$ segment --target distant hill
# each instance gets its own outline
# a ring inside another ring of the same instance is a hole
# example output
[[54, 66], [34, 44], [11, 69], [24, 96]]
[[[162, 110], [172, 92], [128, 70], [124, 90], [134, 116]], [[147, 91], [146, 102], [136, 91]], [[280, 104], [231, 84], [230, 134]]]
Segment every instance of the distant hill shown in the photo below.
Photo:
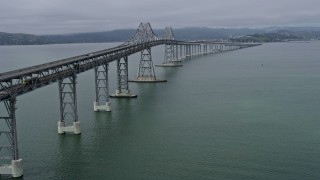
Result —
[[[173, 29], [176, 39], [181, 40], [227, 40], [231, 39], [235, 41], [240, 41], [269, 42], [291, 40], [301, 40], [320, 39], [320, 27], [279, 27], [270, 27], [261, 29], [239, 28], [217, 28], [195, 27], [190, 27], [177, 29]], [[122, 42], [128, 40], [133, 35], [136, 30], [134, 29], [121, 29], [105, 32], [95, 32], [59, 35], [45, 35], [19, 34], [15, 34], [0, 32], [0, 45], [21, 45], [54, 44], [77, 43], [91, 43], [114, 42]], [[159, 37], [163, 36], [164, 30], [156, 29], [154, 31]]]
[[56, 35], [40, 35], [20, 34], [0, 33], [0, 45], [27, 45], [48, 44], [55, 44], [78, 43], [93, 43], [110, 42], [114, 42], [125, 41], [131, 37], [131, 35], [136, 31], [133, 29], [125, 29], [121, 30], [117, 30], [106, 32], [83, 33], [74, 34]]
[[0, 32], [0, 45], [17, 45], [34, 44], [47, 44], [51, 42], [46, 41], [45, 37], [39, 36], [28, 34], [16, 34], [6, 33]]
[[254, 33], [259, 33], [264, 32], [263, 30], [259, 29], [251, 29], [245, 28], [237, 29], [217, 28], [213, 29], [211, 28], [201, 27], [203, 28], [195, 27], [189, 27], [187, 28], [175, 29], [174, 32], [176, 39], [183, 40], [214, 40], [229, 39], [233, 37], [241, 36]]
[[120, 30], [117, 30], [105, 32], [84, 33], [73, 34], [59, 35], [50, 35], [42, 36], [44, 39], [52, 43], [58, 44], [67, 43], [92, 43], [113, 42], [120, 42], [128, 40], [135, 31], [134, 29], [124, 29]]
[[320, 31], [304, 31], [300, 29], [294, 29], [288, 30], [282, 29], [284, 30], [279, 30], [275, 32], [268, 33], [254, 34], [248, 35], [241, 37], [237, 38], [233, 38], [231, 39], [232, 41], [243, 42], [275, 42], [294, 41], [299, 41], [316, 40], [320, 40]]

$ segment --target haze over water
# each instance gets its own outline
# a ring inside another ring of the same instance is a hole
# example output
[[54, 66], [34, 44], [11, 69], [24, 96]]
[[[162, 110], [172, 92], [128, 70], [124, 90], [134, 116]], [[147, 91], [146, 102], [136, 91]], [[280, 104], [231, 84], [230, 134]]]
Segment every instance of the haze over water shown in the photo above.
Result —
[[[58, 85], [54, 84], [18, 97], [17, 109], [18, 143], [25, 173], [23, 179], [178, 179], [298, 179], [318, 179], [320, 175], [320, 140], [320, 110], [320, 41], [309, 43], [271, 43], [251, 48], [193, 58], [183, 62], [183, 67], [175, 68], [156, 68], [157, 78], [168, 79], [168, 83], [150, 84], [138, 84], [130, 83], [130, 90], [138, 95], [138, 99], [111, 99], [112, 112], [93, 112], [94, 90], [94, 77], [93, 70], [78, 75], [78, 109], [82, 132], [80, 136], [69, 134], [57, 135], [57, 122], [59, 118]], [[117, 44], [105, 43], [107, 44], [80, 44], [29, 46], [0, 46], [0, 73], [37, 64], [116, 46]], [[131, 78], [135, 77], [138, 67], [139, 53], [129, 57], [129, 73]], [[154, 64], [163, 63], [164, 46], [152, 48]], [[115, 63], [111, 63], [109, 70], [110, 93], [115, 92]]]

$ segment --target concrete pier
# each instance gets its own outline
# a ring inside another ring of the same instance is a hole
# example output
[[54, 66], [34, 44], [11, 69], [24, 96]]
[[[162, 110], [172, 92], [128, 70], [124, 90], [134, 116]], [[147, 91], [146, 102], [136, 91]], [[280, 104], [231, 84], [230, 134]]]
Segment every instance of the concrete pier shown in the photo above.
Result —
[[121, 92], [118, 90], [116, 90], [116, 93], [109, 96], [112, 98], [137, 98], [137, 95], [131, 94], [130, 95], [130, 90], [122, 90], [122, 92]]
[[129, 82], [145, 83], [154, 83], [163, 82], [167, 82], [167, 80], [164, 80], [156, 79], [156, 77], [152, 76], [140, 76], [133, 80], [129, 80]]
[[95, 112], [100, 111], [105, 111], [110, 112], [111, 110], [111, 103], [110, 102], [106, 102], [106, 104], [104, 105], [99, 105], [98, 102], [94, 101], [94, 110]]
[[65, 123], [61, 121], [58, 121], [58, 132], [59, 134], [70, 133], [79, 134], [81, 133], [80, 128], [80, 122], [73, 122], [73, 126], [65, 126]]
[[182, 64], [174, 63], [162, 63], [164, 64], [154, 65], [157, 67], [179, 67], [184, 66]]
[[13, 179], [14, 178], [22, 177], [23, 176], [22, 159], [17, 159], [19, 160], [11, 160], [11, 165], [0, 165], [0, 174], [8, 175], [12, 175]]

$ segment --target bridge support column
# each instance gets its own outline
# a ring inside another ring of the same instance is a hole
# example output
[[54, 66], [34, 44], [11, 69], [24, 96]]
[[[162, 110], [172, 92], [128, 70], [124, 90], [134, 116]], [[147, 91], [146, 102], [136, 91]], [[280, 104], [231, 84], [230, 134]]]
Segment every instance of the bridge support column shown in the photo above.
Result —
[[19, 177], [23, 176], [22, 159], [19, 159], [19, 156], [17, 139], [16, 116], [15, 117], [16, 105], [15, 107], [16, 102], [16, 98], [12, 97], [11, 99], [7, 100], [4, 101], [4, 104], [7, 114], [5, 117], [0, 117], [1, 123], [0, 121], [1, 125], [0, 137], [1, 141], [0, 142], [3, 143], [0, 147], [1, 158], [0, 156], [1, 163], [7, 163], [5, 164], [1, 164], [0, 167], [0, 175], [12, 175], [12, 177]]
[[109, 95], [108, 76], [108, 70], [109, 64], [107, 63], [98, 67], [95, 67], [94, 72], [95, 70], [95, 84], [96, 98], [94, 102], [94, 111], [111, 111], [111, 105], [109, 101]]
[[191, 46], [193, 45], [186, 45], [186, 49], [185, 54], [186, 54], [186, 58], [190, 58], [192, 53], [192, 47]]
[[195, 46], [194, 52], [195, 51], [194, 55], [197, 56], [198, 54], [198, 50], [199, 48], [197, 44]]
[[165, 44], [165, 49], [164, 62], [162, 64], [158, 65], [155, 66], [160, 67], [178, 67], [183, 65], [181, 64], [180, 64], [177, 58], [178, 58], [178, 49], [177, 45], [171, 45]]
[[[77, 106], [76, 85], [76, 75], [73, 75], [69, 77], [62, 80], [59, 80], [59, 87], [60, 107], [60, 121], [58, 121], [58, 133], [60, 134], [69, 133], [80, 134], [80, 122], [78, 121]], [[70, 126], [66, 126], [66, 123], [70, 122], [71, 121], [74, 123]]]
[[203, 52], [204, 54], [208, 54], [208, 45], [206, 44], [204, 44], [204, 48]]
[[203, 44], [202, 49], [202, 54], [205, 55], [206, 53], [206, 44]]
[[130, 93], [128, 79], [128, 57], [126, 56], [117, 60], [117, 86], [116, 93], [111, 95], [110, 96], [110, 97], [115, 98], [136, 98], [137, 96]]
[[165, 82], [168, 80], [161, 80], [157, 79], [155, 73], [152, 58], [151, 52], [151, 48], [148, 48], [141, 51], [141, 54], [139, 66], [139, 71], [135, 80], [130, 80], [130, 82], [148, 82], [146, 83], [153, 82]]
[[179, 59], [179, 45], [174, 45], [175, 47], [174, 56], [173, 61], [177, 61], [175, 62], [179, 63], [182, 61]]
[[190, 56], [191, 58], [194, 54], [194, 45], [190, 45]]
[[221, 51], [222, 52], [226, 51], [225, 50], [225, 49], [224, 45], [220, 45]]
[[179, 45], [178, 47], [179, 51], [178, 57], [178, 61], [180, 61], [180, 62], [184, 59], [183, 54], [183, 45]]

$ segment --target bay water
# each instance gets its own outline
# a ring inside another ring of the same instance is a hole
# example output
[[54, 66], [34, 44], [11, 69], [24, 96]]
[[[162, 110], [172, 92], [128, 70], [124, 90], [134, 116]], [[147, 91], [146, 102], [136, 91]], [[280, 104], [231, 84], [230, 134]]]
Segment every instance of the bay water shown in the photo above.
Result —
[[[320, 179], [320, 42], [300, 43], [268, 43], [260, 46], [222, 53], [196, 57], [183, 61], [183, 66], [174, 68], [155, 67], [157, 79], [167, 79], [167, 83], [145, 84], [129, 83], [131, 93], [139, 95], [137, 99], [111, 99], [112, 112], [93, 112], [93, 102], [95, 97], [93, 69], [78, 75], [77, 83], [79, 120], [81, 124], [81, 135], [66, 134], [61, 136], [57, 132], [57, 123], [59, 119], [59, 103], [57, 83], [17, 97], [17, 125], [20, 156], [23, 160], [24, 175], [22, 179], [121, 179], [147, 179], [179, 179], [183, 180], [206, 179], [298, 179]], [[28, 46], [0, 46], [0, 73], [42, 63], [113, 47], [120, 43], [101, 43], [93, 44], [42, 45]], [[129, 75], [132, 80], [137, 74], [140, 53], [129, 56]], [[109, 70], [110, 93], [114, 93], [116, 86], [116, 64], [111, 62]], [[154, 65], [162, 63], [164, 55], [164, 45], [152, 48]]]

